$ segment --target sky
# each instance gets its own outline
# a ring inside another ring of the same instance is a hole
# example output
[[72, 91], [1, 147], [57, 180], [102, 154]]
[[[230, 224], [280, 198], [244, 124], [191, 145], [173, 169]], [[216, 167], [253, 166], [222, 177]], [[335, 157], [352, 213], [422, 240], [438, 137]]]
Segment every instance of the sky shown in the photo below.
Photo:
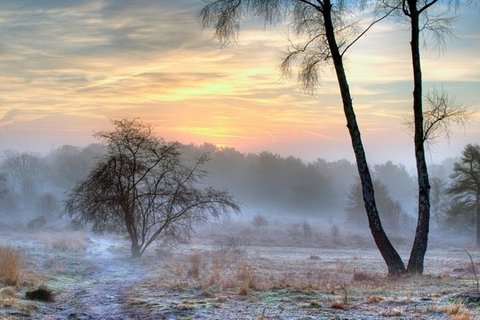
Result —
[[[265, 150], [285, 156], [291, 155], [310, 161], [320, 158], [329, 160], [346, 159], [353, 161], [353, 154], [332, 67], [323, 69], [320, 86], [311, 94], [303, 93], [294, 78], [282, 77], [279, 67], [292, 36], [287, 24], [266, 27], [261, 20], [247, 20], [242, 23], [237, 43], [222, 47], [213, 36], [213, 30], [202, 28], [198, 13], [205, 2], [198, 0], [140, 0], [132, 1], [110, 0], [26, 0], [2, 1], [0, 8], [0, 150], [11, 149], [22, 151], [47, 152], [66, 144], [85, 146], [95, 141], [92, 135], [96, 131], [112, 129], [112, 119], [137, 118], [153, 125], [158, 136], [170, 140], [196, 144], [211, 143], [221, 147], [232, 147], [242, 152], [260, 152]], [[414, 165], [413, 140], [405, 124], [411, 115], [412, 81], [407, 27], [392, 21], [379, 24], [353, 47], [346, 56], [347, 74], [368, 159], [375, 164], [390, 160], [410, 167]], [[444, 51], [430, 45], [423, 48], [422, 65], [426, 91], [433, 88], [446, 90], [459, 101], [474, 109], [480, 107], [480, 7], [457, 11], [457, 20], [453, 26], [454, 36], [446, 39]], [[450, 137], [428, 147], [428, 160], [438, 164], [445, 158], [459, 156], [466, 143], [480, 143], [480, 115], [476, 114], [467, 126], [455, 129]]]

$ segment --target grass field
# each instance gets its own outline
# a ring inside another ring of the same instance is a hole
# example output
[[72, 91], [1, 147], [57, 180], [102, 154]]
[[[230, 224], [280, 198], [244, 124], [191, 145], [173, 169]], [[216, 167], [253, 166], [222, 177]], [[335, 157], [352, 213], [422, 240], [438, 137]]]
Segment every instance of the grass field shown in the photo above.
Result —
[[[34, 233], [1, 231], [0, 264], [10, 266], [0, 273], [0, 319], [253, 319], [480, 319], [480, 295], [477, 291], [476, 271], [480, 269], [480, 252], [469, 248], [473, 265], [464, 248], [433, 245], [427, 254], [425, 275], [413, 278], [389, 279], [383, 262], [377, 250], [365, 244], [351, 248], [347, 239], [324, 244], [278, 245], [278, 241], [261, 245], [262, 238], [247, 237], [241, 229], [238, 233], [225, 235], [203, 233], [189, 244], [151, 248], [140, 260], [132, 261], [129, 257], [129, 243], [123, 238], [115, 236], [98, 236], [76, 232], [48, 232]], [[32, 292], [43, 293], [39, 289], [48, 291], [54, 301], [32, 300]], [[408, 257], [408, 248], [401, 252], [403, 257]], [[269, 232], [262, 230], [262, 237]]]

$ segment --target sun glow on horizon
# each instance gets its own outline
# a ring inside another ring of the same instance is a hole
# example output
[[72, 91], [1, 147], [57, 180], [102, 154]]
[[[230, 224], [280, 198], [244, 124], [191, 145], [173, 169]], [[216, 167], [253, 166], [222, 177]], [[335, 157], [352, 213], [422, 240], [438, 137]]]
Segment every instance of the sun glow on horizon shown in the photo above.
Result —
[[[288, 43], [289, 33], [287, 24], [270, 28], [253, 21], [243, 26], [237, 43], [222, 48], [212, 36], [212, 30], [203, 30], [198, 20], [198, 11], [202, 4], [192, 0], [172, 2], [147, 0], [139, 5], [127, 2], [122, 5], [87, 0], [81, 3], [46, 2], [29, 5], [0, 3], [2, 18], [1, 24], [8, 32], [1, 33], [0, 72], [0, 148], [7, 149], [26, 145], [45, 149], [57, 145], [92, 141], [93, 132], [109, 128], [109, 119], [139, 118], [153, 125], [159, 136], [185, 143], [210, 143], [222, 147], [232, 147], [246, 152], [267, 150], [311, 158], [321, 157], [326, 153], [351, 156], [351, 147], [335, 76], [331, 68], [322, 70], [320, 87], [311, 95], [300, 91], [295, 79], [281, 78], [279, 66]], [[366, 145], [385, 157], [399, 153], [390, 146], [399, 146], [398, 151], [412, 142], [403, 125], [405, 115], [410, 114], [412, 87], [408, 51], [408, 34], [393, 25], [385, 24], [368, 32], [367, 37], [356, 43], [347, 54], [346, 67], [359, 122]], [[469, 40], [478, 38], [475, 16], [464, 15], [461, 35], [470, 41], [449, 41], [454, 44], [443, 56], [429, 52], [424, 53], [425, 88], [444, 86], [461, 99], [476, 104], [480, 103], [478, 58], [479, 42]], [[478, 116], [461, 137], [461, 141], [479, 141]]]

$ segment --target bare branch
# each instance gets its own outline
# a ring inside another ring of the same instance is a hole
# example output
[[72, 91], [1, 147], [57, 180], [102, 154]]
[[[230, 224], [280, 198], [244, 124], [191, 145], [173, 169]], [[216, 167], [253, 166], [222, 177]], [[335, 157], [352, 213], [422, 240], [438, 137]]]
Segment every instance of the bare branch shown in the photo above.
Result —
[[363, 31], [345, 48], [341, 54], [342, 57], [351, 46], [352, 46], [362, 37], [376, 24], [380, 22], [389, 16], [390, 16], [391, 13], [397, 10], [398, 10], [398, 6], [393, 8], [392, 8], [386, 13], [381, 17], [372, 22], [367, 28]]
[[[457, 101], [454, 97], [450, 97], [445, 90], [431, 89], [425, 98], [426, 105], [426, 109], [423, 114], [424, 116], [424, 142], [430, 143], [434, 143], [441, 137], [445, 137], [449, 140], [452, 126], [461, 127], [465, 127], [476, 112], [476, 110], [468, 108], [462, 103]], [[406, 122], [406, 124], [410, 130], [413, 130], [414, 122], [411, 120]]]
[[324, 13], [323, 12], [323, 5], [321, 1], [316, 1], [320, 4], [318, 5], [317, 5], [310, 1], [304, 0], [298, 0], [301, 2], [313, 7], [320, 12]]
[[230, 209], [238, 211], [239, 207], [229, 194], [209, 188], [205, 189], [199, 188], [197, 184], [205, 174], [203, 166], [209, 157], [203, 154], [191, 167], [180, 158], [180, 143], [166, 143], [152, 136], [152, 129], [137, 120], [123, 120], [114, 122], [116, 126], [114, 131], [97, 134], [104, 141], [107, 151], [106, 156], [97, 165], [87, 178], [71, 191], [66, 200], [65, 213], [71, 216], [74, 221], [89, 223], [95, 231], [109, 230], [129, 234], [132, 245], [132, 256], [140, 256], [148, 246], [160, 237], [166, 238], [179, 233], [169, 231], [179, 229], [182, 236], [187, 236], [192, 228], [192, 223], [205, 221], [211, 216], [216, 216]]
[[421, 13], [429, 8], [437, 2], [439, 0], [432, 0], [434, 1], [427, 2], [422, 8], [418, 9], [418, 13], [421, 14]]

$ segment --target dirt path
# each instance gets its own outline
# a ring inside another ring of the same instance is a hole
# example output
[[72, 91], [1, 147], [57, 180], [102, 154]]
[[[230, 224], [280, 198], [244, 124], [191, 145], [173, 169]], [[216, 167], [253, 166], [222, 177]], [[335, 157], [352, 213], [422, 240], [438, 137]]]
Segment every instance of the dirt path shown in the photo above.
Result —
[[57, 293], [55, 302], [42, 305], [33, 315], [33, 319], [138, 319], [139, 316], [132, 317], [124, 307], [124, 300], [129, 288], [135, 283], [142, 280], [145, 274], [145, 265], [140, 261], [132, 261], [124, 250], [117, 250], [115, 243], [110, 240], [100, 238], [95, 240], [89, 239], [88, 248], [84, 254], [75, 254], [69, 253], [56, 255], [54, 263], [58, 272], [47, 286], [52, 287]]

